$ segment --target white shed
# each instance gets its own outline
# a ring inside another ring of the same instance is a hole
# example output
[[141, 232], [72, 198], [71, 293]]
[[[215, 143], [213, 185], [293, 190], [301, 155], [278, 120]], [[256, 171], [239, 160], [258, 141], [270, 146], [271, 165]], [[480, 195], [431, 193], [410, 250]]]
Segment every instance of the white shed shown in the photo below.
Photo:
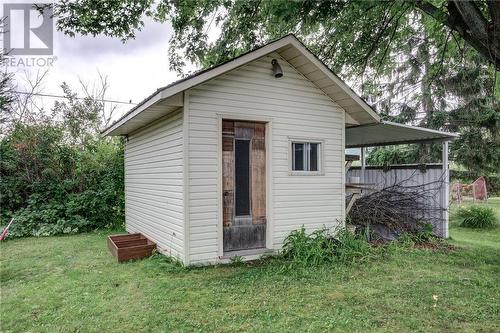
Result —
[[378, 115], [358, 96], [293, 36], [289, 35], [215, 67], [195, 74], [158, 90], [104, 131], [104, 135], [122, 135], [126, 137], [125, 156], [125, 202], [127, 231], [141, 233], [155, 242], [161, 252], [175, 257], [187, 264], [205, 264], [223, 262], [235, 254], [251, 259], [267, 251], [279, 250], [285, 237], [293, 230], [305, 226], [308, 231], [344, 224], [345, 214], [345, 168], [346, 128], [381, 123]]

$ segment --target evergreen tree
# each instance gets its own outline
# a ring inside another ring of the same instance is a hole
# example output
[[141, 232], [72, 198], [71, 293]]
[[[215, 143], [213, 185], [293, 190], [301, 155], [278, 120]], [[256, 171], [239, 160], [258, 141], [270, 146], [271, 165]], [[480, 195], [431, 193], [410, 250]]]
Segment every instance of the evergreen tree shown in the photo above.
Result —
[[[452, 147], [452, 157], [461, 164], [477, 172], [493, 170], [498, 160], [498, 101], [499, 89], [495, 92], [496, 69], [500, 68], [500, 1], [417, 0], [411, 1], [348, 0], [344, 1], [234, 0], [164, 0], [159, 2], [123, 0], [118, 1], [104, 0], [64, 0], [56, 5], [58, 28], [68, 34], [104, 34], [125, 40], [134, 37], [137, 30], [143, 26], [142, 17], [146, 15], [162, 22], [169, 20], [174, 30], [170, 45], [169, 56], [171, 68], [183, 74], [187, 61], [207, 68], [289, 33], [297, 35], [311, 51], [349, 83], [386, 119], [438, 129], [458, 130], [463, 135]], [[437, 160], [440, 150], [430, 146], [420, 146], [416, 148], [408, 147], [405, 162], [423, 162]], [[209, 41], [209, 36], [216, 28], [220, 32], [214, 41]], [[379, 148], [378, 159], [384, 160], [383, 148]], [[474, 147], [480, 143], [481, 149]]]

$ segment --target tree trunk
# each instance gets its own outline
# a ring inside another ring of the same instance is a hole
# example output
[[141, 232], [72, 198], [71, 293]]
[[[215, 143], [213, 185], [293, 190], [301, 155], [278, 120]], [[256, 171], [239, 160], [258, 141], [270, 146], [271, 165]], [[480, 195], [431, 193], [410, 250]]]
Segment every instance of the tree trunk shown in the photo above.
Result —
[[427, 1], [421, 0], [416, 2], [416, 6], [427, 14], [451, 29], [459, 33], [461, 37], [499, 70], [500, 70], [500, 1], [488, 0], [488, 7], [492, 21], [488, 22], [474, 2], [469, 0], [448, 0], [448, 14]]

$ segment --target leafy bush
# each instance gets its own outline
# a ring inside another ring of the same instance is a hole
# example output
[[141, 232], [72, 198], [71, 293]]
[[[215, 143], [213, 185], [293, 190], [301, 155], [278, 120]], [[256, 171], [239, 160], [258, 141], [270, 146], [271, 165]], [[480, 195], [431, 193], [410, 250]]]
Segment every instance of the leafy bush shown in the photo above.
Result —
[[402, 164], [406, 164], [419, 163], [418, 150], [414, 147], [410, 145], [402, 145], [400, 146], [378, 147], [373, 149], [370, 153], [367, 158], [367, 163], [370, 165], [375, 165], [386, 166]]
[[456, 214], [461, 227], [472, 228], [484, 229], [493, 228], [497, 226], [498, 220], [492, 208], [486, 207], [476, 206], [467, 207], [459, 208]]
[[14, 221], [9, 231], [8, 237], [39, 236], [73, 233], [118, 226], [123, 222], [124, 203], [123, 180], [123, 143], [119, 140], [102, 138], [97, 135], [89, 135], [82, 141], [77, 142], [68, 138], [68, 132], [60, 125], [48, 122], [34, 125], [19, 124], [0, 140], [0, 178], [1, 208], [0, 213], [2, 224], [6, 224], [13, 217]]
[[346, 229], [333, 230], [331, 233], [329, 229], [317, 230], [307, 235], [305, 228], [301, 227], [300, 229], [292, 231], [285, 239], [282, 251], [282, 256], [293, 264], [300, 266], [317, 266], [337, 262], [341, 262], [345, 263], [354, 261], [367, 255], [370, 250], [369, 244], [363, 239], [356, 236]]

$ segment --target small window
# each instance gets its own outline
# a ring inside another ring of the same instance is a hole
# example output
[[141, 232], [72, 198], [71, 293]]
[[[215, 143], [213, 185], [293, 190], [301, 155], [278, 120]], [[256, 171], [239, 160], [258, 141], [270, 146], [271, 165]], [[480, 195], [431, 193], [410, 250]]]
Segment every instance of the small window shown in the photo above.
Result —
[[320, 171], [320, 149], [321, 143], [305, 142], [292, 142], [292, 171], [316, 172]]
[[235, 216], [245, 216], [250, 215], [250, 172], [251, 168], [250, 163], [250, 140], [244, 140], [236, 139], [235, 144]]

